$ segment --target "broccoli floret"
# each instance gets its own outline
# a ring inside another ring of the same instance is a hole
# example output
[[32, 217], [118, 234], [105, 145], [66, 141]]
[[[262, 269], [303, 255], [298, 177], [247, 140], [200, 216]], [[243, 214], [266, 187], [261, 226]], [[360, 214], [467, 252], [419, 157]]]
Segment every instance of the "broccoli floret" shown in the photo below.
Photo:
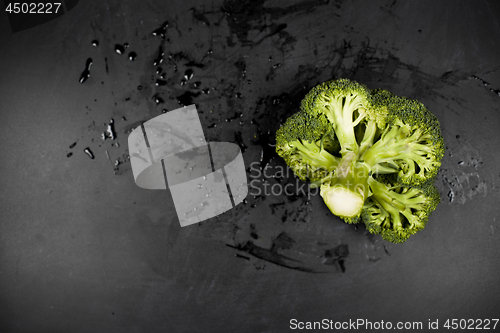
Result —
[[428, 220], [429, 215], [435, 210], [440, 200], [439, 193], [431, 181], [415, 186], [409, 186], [400, 184], [395, 174], [376, 177], [377, 179], [371, 178], [369, 183], [372, 194], [365, 204], [362, 215], [362, 219], [369, 231], [375, 234], [381, 234], [382, 238], [393, 243], [401, 243], [405, 241], [412, 235], [424, 228]]
[[340, 159], [329, 152], [338, 150], [338, 142], [333, 135], [333, 132], [329, 131], [329, 124], [325, 121], [309, 115], [303, 112], [298, 112], [287, 119], [277, 132], [276, 137], [276, 149], [278, 154], [284, 159], [287, 164], [300, 179], [304, 181], [308, 179], [312, 181], [317, 181], [321, 179], [336, 168]]
[[401, 242], [425, 226], [428, 216], [439, 202], [437, 191], [432, 183], [440, 167], [444, 151], [444, 143], [437, 118], [418, 101], [396, 96], [385, 90], [370, 90], [364, 85], [344, 78], [323, 83], [313, 88], [305, 97], [301, 104], [301, 111], [290, 117], [278, 131], [276, 150], [300, 179], [313, 181], [313, 185], [320, 186], [320, 194], [331, 212], [349, 223], [364, 222], [370, 232], [381, 234], [384, 239], [394, 242]]
[[409, 185], [422, 183], [436, 176], [439, 169], [444, 152], [444, 142], [440, 129], [438, 119], [418, 101], [396, 96], [386, 90], [374, 90], [371, 95], [374, 113], [380, 119], [386, 114], [382, 135], [362, 157], [368, 164], [372, 165], [374, 173], [390, 173], [397, 172], [401, 182]]

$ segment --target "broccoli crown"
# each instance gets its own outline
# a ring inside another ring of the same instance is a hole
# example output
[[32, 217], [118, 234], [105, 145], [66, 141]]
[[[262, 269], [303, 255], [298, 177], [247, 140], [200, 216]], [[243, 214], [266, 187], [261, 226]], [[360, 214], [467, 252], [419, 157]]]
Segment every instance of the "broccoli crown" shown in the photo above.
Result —
[[320, 194], [331, 211], [348, 223], [364, 222], [370, 232], [381, 234], [384, 239], [397, 243], [405, 241], [408, 237], [424, 227], [430, 214], [439, 202], [439, 196], [433, 184], [434, 179], [440, 167], [444, 151], [444, 143], [438, 119], [420, 102], [393, 94], [383, 89], [369, 90], [366, 86], [347, 79], [339, 79], [322, 83], [311, 90], [302, 101], [300, 111], [289, 118], [277, 132], [276, 151], [300, 179], [313, 181], [316, 186], [321, 185]]

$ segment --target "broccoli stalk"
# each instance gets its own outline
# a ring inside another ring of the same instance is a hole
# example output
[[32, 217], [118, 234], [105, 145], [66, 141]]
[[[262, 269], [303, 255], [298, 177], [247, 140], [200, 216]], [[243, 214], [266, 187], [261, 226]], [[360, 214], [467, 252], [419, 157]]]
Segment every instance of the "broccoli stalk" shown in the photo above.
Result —
[[353, 218], [359, 215], [363, 207], [363, 205], [368, 195], [369, 166], [364, 163], [356, 161], [357, 154], [349, 151], [342, 159], [334, 174], [331, 174], [330, 180], [323, 182], [320, 188], [320, 194], [333, 214], [346, 218]]

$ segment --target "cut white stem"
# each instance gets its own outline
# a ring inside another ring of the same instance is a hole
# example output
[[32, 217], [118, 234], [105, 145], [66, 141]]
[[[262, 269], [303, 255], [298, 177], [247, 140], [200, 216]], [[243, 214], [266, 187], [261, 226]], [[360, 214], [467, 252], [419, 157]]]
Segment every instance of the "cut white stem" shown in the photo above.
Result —
[[356, 217], [361, 211], [363, 207], [364, 201], [364, 197], [362, 191], [358, 193], [352, 191], [348, 189], [341, 186], [334, 186], [322, 185], [320, 189], [320, 193], [325, 203], [333, 214], [342, 217]]

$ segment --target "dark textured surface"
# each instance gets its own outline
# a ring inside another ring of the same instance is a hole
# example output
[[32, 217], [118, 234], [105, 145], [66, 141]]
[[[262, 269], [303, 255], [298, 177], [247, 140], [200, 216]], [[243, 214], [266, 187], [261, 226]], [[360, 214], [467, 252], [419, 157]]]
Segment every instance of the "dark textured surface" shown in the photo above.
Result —
[[[0, 171], [0, 332], [286, 332], [292, 317], [302, 321], [363, 319], [388, 322], [441, 320], [498, 317], [499, 302], [499, 162], [500, 126], [499, 3], [460, 1], [454, 7], [443, 1], [235, 1], [82, 1], [66, 15], [40, 26], [13, 35], [5, 15], [0, 18]], [[302, 97], [315, 84], [336, 77], [352, 78], [372, 88], [386, 88], [398, 94], [421, 100], [440, 120], [447, 147], [442, 169], [436, 181], [442, 200], [425, 230], [398, 246], [367, 233], [363, 226], [348, 226], [328, 212], [320, 197], [290, 175], [279, 175], [285, 165], [275, 156], [272, 138], [281, 121], [296, 111]], [[216, 218], [181, 229], [168, 191], [143, 190], [135, 186], [127, 157], [127, 138], [129, 131], [162, 112], [195, 102], [208, 140], [236, 142], [241, 146], [252, 187], [246, 203]], [[279, 193], [286, 183], [293, 193]], [[265, 175], [260, 175], [259, 167], [267, 167]]]

